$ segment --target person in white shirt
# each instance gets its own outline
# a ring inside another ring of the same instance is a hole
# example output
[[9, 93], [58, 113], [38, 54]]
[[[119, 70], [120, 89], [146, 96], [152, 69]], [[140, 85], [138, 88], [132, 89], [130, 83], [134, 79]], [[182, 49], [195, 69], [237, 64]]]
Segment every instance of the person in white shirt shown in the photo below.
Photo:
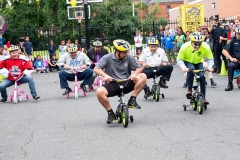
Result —
[[[173, 66], [172, 65], [168, 63], [168, 59], [166, 55], [164, 50], [162, 48], [158, 48], [158, 44], [159, 44], [158, 40], [155, 38], [153, 38], [148, 41], [149, 48], [145, 48], [139, 58], [139, 63], [146, 69], [143, 69], [142, 73], [145, 73], [147, 77], [147, 79], [153, 78], [155, 75], [153, 71], [153, 69], [156, 69], [157, 71], [156, 73], [157, 77], [161, 76], [160, 80], [159, 81], [159, 86], [163, 88], [168, 88], [167, 84], [166, 86], [166, 81], [169, 81], [173, 70]], [[145, 93], [146, 96], [150, 96], [150, 90], [148, 86], [146, 85], [144, 89]]]
[[74, 44], [70, 44], [68, 47], [68, 53], [65, 54], [58, 60], [57, 65], [60, 67], [64, 67], [64, 70], [61, 70], [59, 73], [60, 83], [61, 89], [66, 89], [63, 95], [67, 95], [68, 93], [72, 92], [71, 87], [70, 89], [67, 81], [74, 81], [75, 75], [72, 70], [73, 69], [81, 69], [81, 71], [77, 73], [77, 79], [80, 81], [84, 80], [83, 81], [80, 86], [83, 90], [84, 92], [88, 92], [91, 90], [87, 89], [86, 85], [90, 86], [90, 82], [93, 72], [93, 70], [89, 68], [92, 62], [91, 61], [85, 53], [78, 51], [78, 47]]
[[136, 31], [136, 36], [134, 36], [134, 40], [136, 49], [136, 54], [138, 51], [139, 50], [143, 51], [142, 50], [142, 41], [143, 39], [141, 35], [139, 30]]
[[67, 54], [67, 45], [66, 47], [65, 42], [66, 41], [62, 40], [60, 45], [59, 45], [58, 49], [60, 53], [59, 56], [59, 60], [66, 52]]

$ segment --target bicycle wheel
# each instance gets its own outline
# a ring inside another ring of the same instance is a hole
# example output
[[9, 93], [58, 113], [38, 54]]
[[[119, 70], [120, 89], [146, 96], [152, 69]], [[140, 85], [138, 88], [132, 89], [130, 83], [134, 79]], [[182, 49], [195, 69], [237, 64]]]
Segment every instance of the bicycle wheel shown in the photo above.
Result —
[[200, 115], [201, 114], [203, 113], [203, 109], [204, 103], [203, 96], [202, 95], [198, 95], [197, 100], [197, 109]]
[[13, 97], [13, 101], [16, 105], [18, 101], [17, 94], [17, 90], [14, 90]]
[[78, 86], [75, 86], [74, 89], [74, 93], [75, 99], [78, 99]]
[[129, 118], [128, 107], [125, 105], [124, 105], [121, 111], [121, 115], [123, 126], [126, 128], [128, 125], [128, 116]]
[[155, 90], [155, 98], [157, 102], [159, 101], [160, 93], [160, 87], [158, 85]]

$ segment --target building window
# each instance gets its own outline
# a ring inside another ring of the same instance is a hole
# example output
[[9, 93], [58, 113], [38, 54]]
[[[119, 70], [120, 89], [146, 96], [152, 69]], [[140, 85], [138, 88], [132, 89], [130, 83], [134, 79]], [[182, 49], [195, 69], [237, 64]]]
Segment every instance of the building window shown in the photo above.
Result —
[[213, 4], [212, 2], [212, 8], [215, 8], [216, 7], [214, 2]]
[[170, 8], [171, 10], [171, 5], [167, 5], [167, 13], [169, 13]]

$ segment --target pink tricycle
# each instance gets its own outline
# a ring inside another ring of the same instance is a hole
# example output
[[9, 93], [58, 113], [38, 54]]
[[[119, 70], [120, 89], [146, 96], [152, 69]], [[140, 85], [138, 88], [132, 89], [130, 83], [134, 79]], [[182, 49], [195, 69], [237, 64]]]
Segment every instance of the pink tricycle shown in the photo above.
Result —
[[20, 72], [9, 72], [9, 73], [14, 79], [14, 88], [11, 95], [10, 96], [10, 101], [13, 102], [15, 103], [13, 104], [17, 104], [18, 100], [20, 102], [24, 96], [28, 101], [29, 97], [27, 94], [24, 93], [26, 92], [18, 87], [19, 86], [22, 84], [17, 82], [25, 75]]
[[[92, 86], [92, 89], [95, 90], [100, 87], [104, 84], [105, 84], [105, 82], [104, 77], [97, 75], [97, 77], [96, 77]], [[94, 63], [96, 67], [97, 64], [98, 63]]]
[[83, 92], [83, 95], [86, 96], [86, 92], [84, 91], [83, 90], [81, 87], [80, 88], [78, 84], [77, 73], [78, 73], [83, 69], [77, 68], [72, 68], [69, 70], [75, 74], [74, 82], [74, 86], [72, 92], [68, 93], [67, 96], [69, 98], [71, 94], [74, 94], [75, 99], [78, 99], [79, 93], [82, 89]]

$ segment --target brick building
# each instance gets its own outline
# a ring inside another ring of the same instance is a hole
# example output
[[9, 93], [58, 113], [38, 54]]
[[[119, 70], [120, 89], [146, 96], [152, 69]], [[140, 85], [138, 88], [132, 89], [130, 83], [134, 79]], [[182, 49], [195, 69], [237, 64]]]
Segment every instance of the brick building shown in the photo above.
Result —
[[[240, 4], [240, 0], [227, 0], [229, 1], [223, 0], [184, 0], [184, 4], [204, 4], [204, 9], [205, 17], [208, 18], [213, 15], [216, 15], [220, 17], [220, 18], [222, 17], [228, 19], [234, 19], [240, 16], [240, 12], [238, 8], [239, 8]], [[169, 10], [170, 18], [168, 19], [173, 20], [179, 19], [179, 8], [177, 7]]]
[[158, 6], [158, 7], [160, 10], [160, 14], [157, 15], [157, 18], [163, 18], [167, 20], [169, 20], [169, 11], [171, 8], [175, 8], [182, 4], [183, 4], [183, 0], [153, 0], [149, 2], [149, 5], [148, 10], [152, 10], [152, 9], [157, 2], [159, 3]]
[[169, 20], [169, 10], [172, 8], [178, 7], [179, 5], [183, 4], [183, 1], [185, 0], [136, 0], [133, 2], [137, 3], [141, 3], [139, 2], [146, 3], [148, 6], [148, 8], [144, 10], [139, 12], [139, 17], [143, 18], [144, 20], [144, 16], [146, 13], [151, 11], [156, 3], [158, 3], [158, 7], [160, 12], [157, 16], [156, 18], [163, 18], [167, 20]]

